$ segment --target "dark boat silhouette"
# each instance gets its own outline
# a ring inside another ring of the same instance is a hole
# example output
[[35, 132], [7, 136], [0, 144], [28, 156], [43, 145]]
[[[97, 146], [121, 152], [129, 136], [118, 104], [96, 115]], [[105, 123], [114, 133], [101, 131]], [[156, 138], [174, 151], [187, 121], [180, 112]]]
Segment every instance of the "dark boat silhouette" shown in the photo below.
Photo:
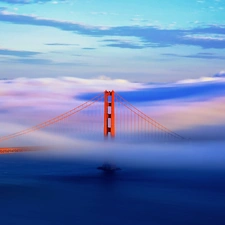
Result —
[[121, 168], [115, 166], [115, 165], [108, 163], [105, 163], [101, 166], [96, 168], [105, 172], [110, 172], [108, 173], [114, 172], [118, 170], [121, 170]]

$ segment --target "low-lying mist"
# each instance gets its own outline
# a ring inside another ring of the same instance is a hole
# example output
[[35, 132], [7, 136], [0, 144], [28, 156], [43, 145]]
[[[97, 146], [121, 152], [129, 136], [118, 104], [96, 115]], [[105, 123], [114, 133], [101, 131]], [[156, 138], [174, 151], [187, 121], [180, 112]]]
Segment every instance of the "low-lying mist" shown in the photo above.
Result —
[[44, 151], [28, 153], [29, 157], [48, 158], [55, 160], [59, 159], [89, 162], [99, 164], [107, 162], [113, 164], [123, 167], [146, 168], [153, 168], [198, 169], [225, 169], [225, 159], [224, 142], [220, 141], [198, 142], [193, 142], [189, 141], [185, 142], [151, 142], [153, 143], [129, 142], [125, 141], [121, 142], [117, 142], [114, 140], [106, 140], [101, 142], [88, 142], [83, 145], [76, 145], [71, 146], [67, 145], [61, 146], [52, 146]]

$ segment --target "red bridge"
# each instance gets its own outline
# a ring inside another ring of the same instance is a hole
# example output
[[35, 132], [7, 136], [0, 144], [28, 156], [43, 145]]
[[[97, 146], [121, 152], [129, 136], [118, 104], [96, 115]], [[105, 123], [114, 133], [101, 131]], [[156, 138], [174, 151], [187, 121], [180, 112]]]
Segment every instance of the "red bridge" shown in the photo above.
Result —
[[[58, 141], [55, 137], [65, 137], [69, 140], [73, 140], [73, 138], [82, 138], [89, 135], [90, 139], [96, 139], [104, 137], [113, 138], [116, 140], [125, 140], [129, 136], [132, 141], [138, 138], [147, 141], [159, 141], [184, 140], [183, 137], [167, 128], [151, 118], [147, 115], [139, 110], [114, 91], [106, 91], [98, 95], [86, 102], [62, 114], [43, 122], [25, 129], [0, 137], [0, 143], [3, 147], [0, 147], [0, 153], [6, 153], [24, 151], [35, 150], [44, 145], [39, 143], [44, 143], [45, 146], [47, 142], [51, 145]], [[46, 141], [46, 136], [49, 141]]]

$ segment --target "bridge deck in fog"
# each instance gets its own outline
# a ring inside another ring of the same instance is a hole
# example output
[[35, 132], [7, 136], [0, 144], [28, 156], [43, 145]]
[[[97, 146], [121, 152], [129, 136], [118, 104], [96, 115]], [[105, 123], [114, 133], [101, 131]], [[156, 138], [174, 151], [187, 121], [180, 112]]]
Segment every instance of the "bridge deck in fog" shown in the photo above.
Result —
[[36, 146], [25, 146], [21, 147], [1, 147], [0, 150], [0, 154], [5, 154], [19, 152], [24, 152], [33, 151], [42, 150], [43, 148], [44, 147]]

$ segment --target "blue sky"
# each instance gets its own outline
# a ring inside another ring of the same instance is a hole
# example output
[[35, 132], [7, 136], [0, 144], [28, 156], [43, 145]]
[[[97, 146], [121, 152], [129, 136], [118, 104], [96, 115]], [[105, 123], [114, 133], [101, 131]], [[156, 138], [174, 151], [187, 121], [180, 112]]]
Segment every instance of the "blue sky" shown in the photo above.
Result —
[[221, 0], [192, 0], [188, 1], [176, 0], [169, 1], [165, 0], [154, 1], [150, 0], [126, 0], [122, 1], [94, 0], [76, 0], [72, 1], [62, 0], [57, 1], [47, 0], [40, 1], [36, 0], [0, 0], [0, 48], [1, 78], [34, 77], [51, 77], [70, 76], [90, 79], [103, 76], [115, 79], [124, 79], [134, 82], [167, 82], [211, 76], [225, 70], [225, 2]]

